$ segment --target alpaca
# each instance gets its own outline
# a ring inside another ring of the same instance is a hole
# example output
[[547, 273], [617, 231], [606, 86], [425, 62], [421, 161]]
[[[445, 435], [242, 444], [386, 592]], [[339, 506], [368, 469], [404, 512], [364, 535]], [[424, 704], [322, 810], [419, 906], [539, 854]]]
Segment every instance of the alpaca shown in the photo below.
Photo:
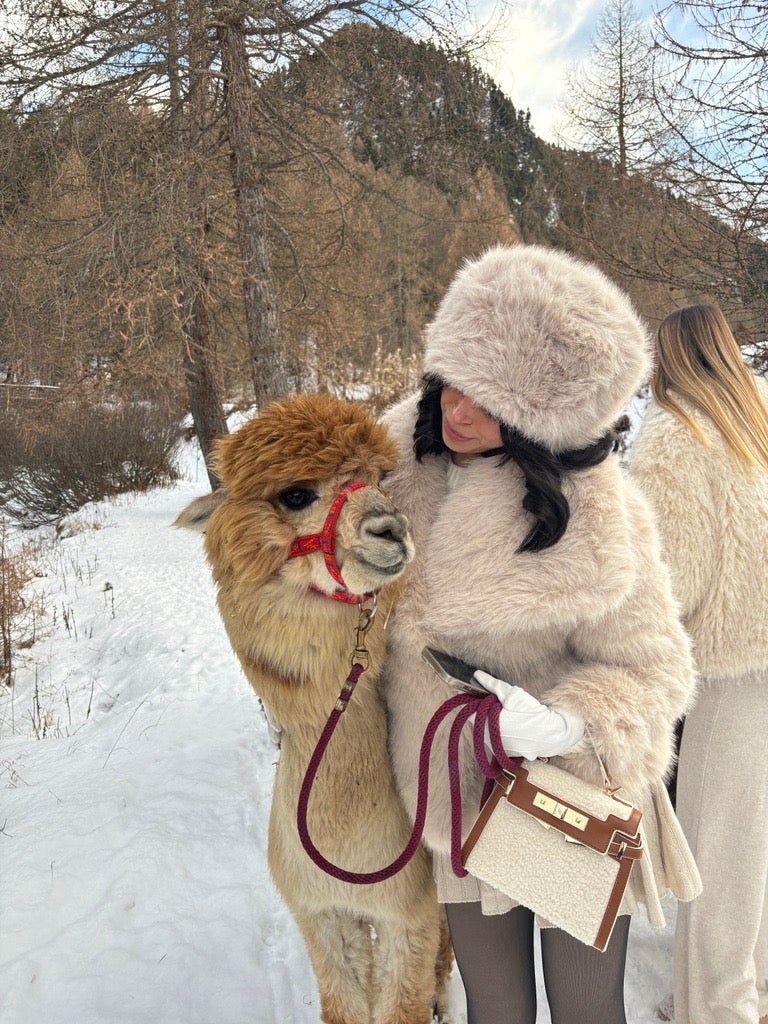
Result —
[[[214, 456], [224, 490], [191, 503], [175, 524], [204, 531], [206, 552], [218, 590], [218, 606], [231, 643], [268, 716], [281, 729], [281, 746], [269, 822], [268, 859], [273, 880], [301, 930], [317, 980], [325, 1024], [429, 1024], [435, 1010], [443, 1021], [452, 955], [444, 916], [439, 908], [427, 853], [420, 847], [402, 872], [378, 884], [355, 884], [336, 880], [315, 865], [300, 844], [296, 818], [298, 796], [310, 757], [349, 671], [362, 595], [380, 591], [380, 610], [365, 636], [370, 659], [323, 758], [309, 804], [308, 822], [311, 838], [326, 859], [355, 872], [373, 872], [394, 860], [409, 840], [410, 825], [394, 786], [387, 749], [385, 707], [377, 684], [385, 643], [386, 608], [394, 599], [393, 584], [413, 554], [406, 522], [377, 484], [396, 463], [396, 446], [362, 405], [322, 395], [302, 395], [271, 404], [236, 432], [216, 441]], [[345, 493], [335, 530], [335, 564], [328, 569], [324, 555], [296, 539], [319, 531], [339, 490], [351, 481], [367, 485]]]

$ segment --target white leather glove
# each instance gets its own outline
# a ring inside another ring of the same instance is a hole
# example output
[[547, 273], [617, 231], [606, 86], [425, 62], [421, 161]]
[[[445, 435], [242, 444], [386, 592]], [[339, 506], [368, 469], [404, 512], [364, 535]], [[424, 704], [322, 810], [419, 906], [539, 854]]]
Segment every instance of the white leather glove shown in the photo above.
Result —
[[[564, 753], [574, 746], [583, 738], [585, 731], [585, 722], [580, 716], [565, 710], [557, 710], [546, 706], [522, 689], [497, 678], [482, 670], [473, 673], [479, 683], [490, 692], [496, 695], [502, 706], [499, 721], [501, 740], [505, 751], [509, 757], [521, 756], [530, 760], [540, 757], [548, 757]], [[486, 722], [486, 746], [490, 747], [488, 726]]]

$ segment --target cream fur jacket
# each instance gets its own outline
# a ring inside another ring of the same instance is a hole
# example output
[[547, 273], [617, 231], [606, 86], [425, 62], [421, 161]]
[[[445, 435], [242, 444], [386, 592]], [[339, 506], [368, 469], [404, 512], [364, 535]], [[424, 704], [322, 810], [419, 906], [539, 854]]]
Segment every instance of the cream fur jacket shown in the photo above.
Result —
[[[401, 445], [403, 460], [384, 485], [408, 517], [417, 552], [390, 624], [384, 686], [390, 712], [390, 745], [397, 783], [411, 816], [416, 804], [418, 750], [432, 712], [453, 693], [420, 658], [423, 645], [440, 648], [527, 690], [546, 704], [574, 711], [584, 717], [614, 783], [644, 809], [650, 848], [634, 891], [648, 903], [652, 923], [664, 925], [657, 896], [668, 887], [685, 900], [698, 892], [698, 876], [661, 784], [673, 756], [673, 726], [693, 702], [694, 678], [689, 642], [680, 624], [667, 571], [659, 559], [657, 534], [644, 498], [613, 457], [587, 471], [571, 474], [562, 483], [572, 513], [566, 532], [556, 545], [539, 553], [516, 553], [530, 525], [522, 504], [525, 491], [522, 473], [513, 462], [499, 467], [497, 458], [477, 458], [463, 470], [460, 484], [448, 493], [446, 483], [447, 455], [427, 456], [417, 464], [411, 450], [416, 397], [405, 400], [388, 412], [384, 420]], [[432, 758], [425, 842], [440, 857], [448, 854], [450, 827], [446, 750], [447, 728], [440, 728]], [[476, 817], [483, 780], [471, 755], [471, 729], [462, 736], [461, 763], [464, 836]], [[590, 745], [583, 741], [570, 756], [554, 759], [577, 774], [599, 782], [599, 766]], [[459, 886], [450, 899], [477, 899]]]
[[[722, 685], [768, 667], [768, 473], [739, 463], [729, 450], [713, 422], [686, 404], [685, 408], [702, 429], [711, 444], [705, 446], [682, 421], [652, 401], [631, 450], [630, 473], [655, 507], [665, 560], [671, 568], [674, 592], [681, 603], [684, 623], [691, 636], [702, 686]], [[768, 388], [762, 380], [757, 382], [764, 399], [768, 399]]]

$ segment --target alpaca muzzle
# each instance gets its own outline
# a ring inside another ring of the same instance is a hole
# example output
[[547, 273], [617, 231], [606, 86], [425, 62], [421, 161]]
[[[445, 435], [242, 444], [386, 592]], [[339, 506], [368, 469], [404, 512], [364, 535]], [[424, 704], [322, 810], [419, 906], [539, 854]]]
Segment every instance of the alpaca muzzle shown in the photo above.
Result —
[[413, 546], [408, 533], [408, 525], [406, 517], [398, 512], [385, 512], [373, 511], [367, 515], [361, 524], [360, 533], [360, 543], [352, 547], [359, 560], [373, 567], [380, 572], [393, 575], [400, 572], [413, 556]]
[[338, 586], [334, 591], [327, 591], [313, 584], [309, 585], [311, 589], [341, 603], [350, 604], [362, 604], [371, 599], [376, 591], [360, 594], [351, 593], [343, 578], [336, 559], [336, 531], [339, 517], [344, 504], [352, 493], [371, 485], [359, 481], [348, 484], [341, 488], [332, 503], [323, 525], [319, 532], [302, 536], [295, 539], [291, 546], [288, 559], [320, 551], [323, 555], [326, 569]]

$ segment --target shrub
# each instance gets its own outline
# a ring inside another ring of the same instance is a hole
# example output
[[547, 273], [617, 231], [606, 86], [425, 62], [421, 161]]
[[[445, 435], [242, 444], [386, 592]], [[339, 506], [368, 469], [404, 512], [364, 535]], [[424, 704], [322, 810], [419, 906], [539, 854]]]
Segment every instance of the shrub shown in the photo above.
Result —
[[175, 458], [180, 431], [177, 414], [158, 403], [121, 403], [91, 402], [85, 394], [74, 399], [70, 397], [16, 405], [0, 412], [0, 511], [26, 528], [56, 522], [88, 502], [124, 492], [142, 490], [169, 483], [179, 477]]

